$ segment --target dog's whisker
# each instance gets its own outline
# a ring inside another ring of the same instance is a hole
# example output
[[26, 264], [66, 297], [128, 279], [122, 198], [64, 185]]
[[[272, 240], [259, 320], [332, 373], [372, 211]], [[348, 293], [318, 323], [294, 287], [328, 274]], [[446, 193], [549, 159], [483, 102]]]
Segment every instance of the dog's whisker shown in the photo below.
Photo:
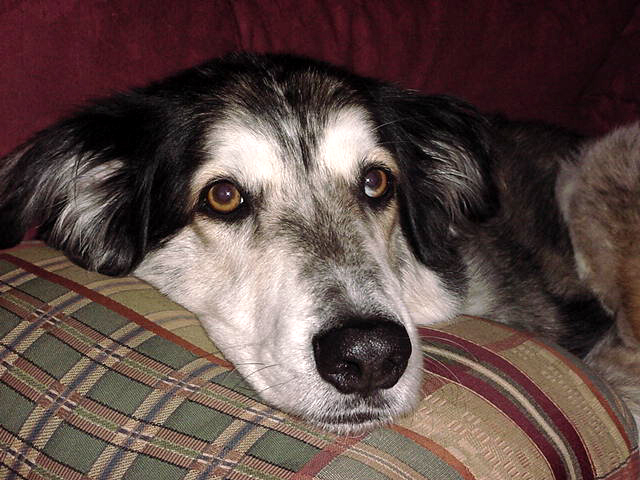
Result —
[[405, 122], [408, 120], [415, 120], [415, 117], [411, 116], [413, 117], [404, 117], [391, 120], [380, 124], [376, 126], [371, 130], [374, 131], [374, 132], [388, 126], [398, 123]]
[[294, 376], [287, 380], [286, 381], [271, 385], [255, 392], [259, 394], [267, 390], [280, 387], [284, 385], [288, 384], [297, 378], [297, 376]]
[[231, 374], [237, 373], [239, 377], [234, 383], [229, 386], [233, 390], [240, 390], [244, 392], [252, 392], [253, 390], [251, 386], [245, 387], [240, 384], [244, 382], [244, 378], [237, 368], [234, 368], [227, 371], [224, 375], [226, 380]]
[[264, 365], [264, 363], [262, 367], [255, 370], [250, 373], [242, 375], [246, 378], [247, 378], [255, 374], [263, 371], [266, 369], [275, 367], [280, 366], [280, 364], [276, 364]]
[[237, 368], [232, 369], [227, 372], [227, 376], [233, 372], [237, 372], [241, 375], [237, 382], [232, 385], [232, 389], [241, 389], [244, 391], [250, 391], [254, 390], [251, 387], [247, 388], [241, 387], [239, 383], [246, 381], [253, 375], [257, 373], [261, 372], [266, 369], [279, 366], [279, 364], [272, 364], [266, 365], [261, 362], [238, 362], [233, 364], [235, 367], [239, 366], [254, 365], [263, 365], [250, 373], [240, 373]]
[[[437, 337], [437, 342], [442, 343], [448, 344], [458, 348], [459, 350], [463, 352], [473, 360], [477, 363], [479, 361], [477, 356], [472, 352], [462, 343], [456, 340], [451, 338], [447, 338]], [[421, 336], [421, 341], [424, 343], [429, 343], [431, 337], [428, 335], [424, 335], [426, 336]]]
[[[461, 380], [457, 374], [449, 367], [443, 362], [439, 360], [433, 356], [425, 353], [427, 357], [450, 375], [451, 378], [455, 383], [460, 384]], [[435, 381], [442, 381], [435, 379], [440, 379], [441, 375], [431, 370], [422, 367], [421, 370], [425, 374], [425, 378], [423, 381], [427, 382], [431, 379]], [[455, 398], [452, 400], [457, 402], [460, 393], [457, 393]]]
[[[453, 377], [456, 382], [460, 383], [460, 380], [456, 373], [442, 361], [431, 355], [426, 353], [422, 353], [437, 365], [444, 370]], [[427, 369], [422, 366], [422, 371], [427, 375], [433, 375], [440, 376], [435, 372]]]

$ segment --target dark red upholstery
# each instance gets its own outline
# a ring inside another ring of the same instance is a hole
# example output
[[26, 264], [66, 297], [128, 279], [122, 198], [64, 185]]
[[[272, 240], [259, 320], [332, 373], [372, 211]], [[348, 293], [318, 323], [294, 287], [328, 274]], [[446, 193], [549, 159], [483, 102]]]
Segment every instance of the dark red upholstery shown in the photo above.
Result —
[[450, 93], [469, 100], [485, 110], [498, 110], [515, 117], [533, 117], [567, 125], [589, 133], [605, 131], [615, 124], [629, 122], [640, 117], [640, 0], [583, 0], [520, 2], [505, 0], [452, 1], [314, 0], [147, 0], [139, 3], [126, 0], [4, 0], [0, 5], [0, 155], [8, 152], [35, 132], [89, 98], [133, 86], [232, 50], [290, 51], [318, 57], [425, 92]]

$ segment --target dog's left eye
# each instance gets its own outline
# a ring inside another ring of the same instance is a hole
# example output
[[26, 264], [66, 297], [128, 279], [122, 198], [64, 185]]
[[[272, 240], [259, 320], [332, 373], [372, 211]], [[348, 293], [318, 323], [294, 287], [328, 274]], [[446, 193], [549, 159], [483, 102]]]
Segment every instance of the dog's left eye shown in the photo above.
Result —
[[228, 181], [219, 181], [211, 186], [207, 192], [206, 198], [209, 205], [215, 212], [225, 214], [235, 211], [243, 202], [243, 198], [237, 187], [232, 183]]
[[364, 192], [367, 197], [375, 199], [383, 197], [389, 190], [390, 186], [390, 181], [389, 174], [384, 170], [380, 168], [372, 168], [366, 172], [363, 178], [363, 184]]

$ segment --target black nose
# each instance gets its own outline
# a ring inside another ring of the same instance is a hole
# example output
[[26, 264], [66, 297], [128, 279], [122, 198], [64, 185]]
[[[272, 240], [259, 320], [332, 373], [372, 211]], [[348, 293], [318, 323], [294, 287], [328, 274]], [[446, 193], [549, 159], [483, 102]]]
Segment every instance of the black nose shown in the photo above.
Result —
[[396, 384], [406, 368], [412, 349], [409, 337], [404, 327], [394, 322], [376, 320], [364, 321], [360, 320], [347, 322], [343, 326], [321, 333], [313, 338], [314, 355], [317, 369], [321, 377], [342, 393], [356, 393], [367, 396], [379, 389], [389, 388]]

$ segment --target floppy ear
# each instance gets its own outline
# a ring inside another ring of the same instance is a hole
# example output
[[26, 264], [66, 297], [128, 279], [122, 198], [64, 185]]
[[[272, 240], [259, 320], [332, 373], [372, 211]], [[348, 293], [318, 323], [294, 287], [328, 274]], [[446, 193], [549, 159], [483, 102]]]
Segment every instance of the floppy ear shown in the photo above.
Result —
[[495, 210], [495, 188], [490, 176], [490, 157], [488, 137], [488, 122], [469, 105], [459, 100], [445, 96], [427, 96], [391, 87], [383, 95], [379, 130], [383, 141], [394, 153], [400, 164], [401, 176], [400, 200], [403, 211], [403, 227], [410, 238], [419, 257], [428, 264], [436, 257], [447, 257], [445, 250], [453, 248], [450, 241], [455, 237], [456, 232], [470, 222], [479, 222], [491, 216]]
[[[185, 131], [170, 123], [166, 114], [167, 106], [135, 92], [98, 102], [86, 110], [40, 133], [5, 159], [0, 168], [0, 247], [7, 247], [19, 242], [30, 227], [38, 224], [40, 236], [52, 246], [61, 250], [83, 267], [110, 275], [126, 274], [140, 262], [148, 250], [174, 227], [179, 215], [176, 189], [170, 188], [166, 179], [177, 173], [179, 157], [184, 154], [186, 140], [177, 141], [170, 131]], [[151, 219], [154, 215], [163, 222]]]

